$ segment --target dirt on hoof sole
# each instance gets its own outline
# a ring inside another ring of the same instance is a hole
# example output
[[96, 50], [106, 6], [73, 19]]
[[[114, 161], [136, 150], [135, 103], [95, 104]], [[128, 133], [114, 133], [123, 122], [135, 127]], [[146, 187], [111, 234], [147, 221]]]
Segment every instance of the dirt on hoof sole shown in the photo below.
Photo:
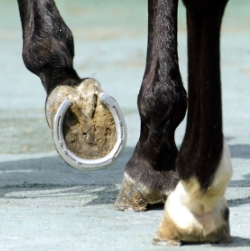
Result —
[[134, 210], [136, 212], [145, 211], [147, 210], [147, 206], [150, 205], [164, 203], [167, 197], [166, 193], [162, 191], [151, 191], [149, 190], [145, 187], [132, 181], [127, 175], [125, 175], [123, 181], [123, 182], [116, 200], [114, 207], [115, 210], [122, 211], [130, 209]]
[[46, 114], [47, 120], [51, 128], [53, 129], [53, 121], [57, 111], [62, 102], [67, 99], [72, 103], [65, 115], [63, 127], [64, 139], [68, 149], [76, 155], [76, 156], [87, 159], [95, 159], [104, 157], [111, 151], [116, 142], [117, 136], [115, 123], [112, 115], [108, 108], [99, 100], [99, 95], [103, 92], [96, 80], [92, 79], [85, 79], [80, 85], [75, 87], [65, 86], [59, 86], [52, 91], [46, 102]]

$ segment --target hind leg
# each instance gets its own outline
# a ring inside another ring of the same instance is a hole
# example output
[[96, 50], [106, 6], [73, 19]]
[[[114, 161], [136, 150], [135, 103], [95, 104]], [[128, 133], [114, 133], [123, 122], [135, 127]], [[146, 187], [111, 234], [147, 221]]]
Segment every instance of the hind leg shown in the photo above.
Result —
[[183, 242], [220, 243], [231, 242], [229, 223], [229, 210], [224, 195], [227, 185], [230, 180], [232, 173], [232, 169], [229, 150], [225, 142], [224, 145], [221, 158], [211, 184], [209, 186], [205, 191], [203, 190], [197, 176], [186, 180], [180, 179], [180, 180], [174, 192], [169, 195], [165, 205], [164, 216], [154, 239], [154, 243], [160, 245], [179, 245]]
[[229, 210], [224, 195], [227, 186], [231, 178], [232, 172], [232, 168], [229, 149], [223, 139], [222, 124], [221, 90], [220, 69], [220, 55], [219, 46], [221, 21], [227, 0], [213, 1], [184, 0], [187, 10], [188, 36], [188, 52], [189, 62], [188, 67], [189, 93], [187, 126], [185, 136], [176, 163], [180, 180], [175, 190], [169, 197], [166, 203], [163, 219], [154, 240], [155, 244], [180, 244], [182, 241], [187, 242], [226, 242], [231, 241], [229, 225]]

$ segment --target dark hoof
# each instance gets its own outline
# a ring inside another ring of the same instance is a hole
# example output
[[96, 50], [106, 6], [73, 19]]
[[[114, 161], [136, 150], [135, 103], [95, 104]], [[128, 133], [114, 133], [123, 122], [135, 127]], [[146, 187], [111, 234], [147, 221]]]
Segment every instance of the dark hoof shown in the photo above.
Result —
[[[171, 177], [172, 181], [171, 182], [173, 185], [172, 189], [162, 189], [152, 188], [148, 183], [148, 187], [146, 182], [144, 185], [142, 182], [135, 181], [131, 178], [125, 173], [122, 185], [114, 205], [115, 210], [123, 211], [127, 209], [132, 209], [137, 212], [140, 211], [146, 211], [148, 205], [160, 204], [160, 203], [164, 204], [169, 193], [175, 188], [176, 182], [173, 182], [174, 178], [177, 181], [175, 172], [170, 172], [173, 174], [167, 177]], [[163, 183], [168, 183], [167, 178]]]
[[123, 211], [130, 208], [134, 210], [135, 211], [145, 211], [148, 203], [147, 199], [146, 199], [140, 191], [138, 191], [136, 186], [132, 181], [125, 177], [124, 178], [124, 179], [114, 206], [114, 209], [119, 211]]

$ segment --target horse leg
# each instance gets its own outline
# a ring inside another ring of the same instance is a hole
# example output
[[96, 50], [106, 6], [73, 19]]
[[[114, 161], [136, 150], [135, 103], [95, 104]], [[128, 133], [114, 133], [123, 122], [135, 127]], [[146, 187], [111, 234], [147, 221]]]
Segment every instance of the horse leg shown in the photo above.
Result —
[[189, 90], [187, 127], [184, 139], [176, 162], [176, 166], [180, 180], [174, 192], [169, 196], [165, 206], [164, 216], [154, 241], [159, 244], [180, 244], [182, 241], [187, 242], [226, 242], [231, 241], [229, 225], [229, 210], [224, 195], [227, 186], [231, 178], [232, 172], [232, 168], [229, 150], [223, 138], [222, 125], [221, 87], [220, 72], [220, 52], [219, 48], [220, 34], [220, 28], [223, 15], [227, 0], [202, 1], [200, 0], [184, 0], [187, 10], [188, 38], [188, 72]]
[[173, 190], [178, 182], [178, 178], [175, 169], [175, 161], [178, 151], [174, 139], [174, 133], [176, 128], [185, 116], [186, 108], [186, 92], [183, 87], [178, 63], [177, 44], [177, 0], [148, 0], [148, 44], [146, 68], [138, 98], [138, 105], [141, 122], [141, 133], [133, 155], [126, 166], [124, 173], [124, 179], [115, 204], [115, 209], [120, 210], [131, 208], [136, 211], [146, 210], [147, 204], [164, 203], [167, 197]]
[[[74, 46], [72, 33], [63, 20], [55, 4], [54, 0], [18, 0], [23, 32], [23, 59], [26, 66], [30, 71], [39, 76], [45, 89], [47, 94], [46, 105], [46, 115], [48, 123], [54, 132], [58, 125], [54, 126], [54, 119], [64, 100], [69, 100], [71, 105], [65, 116], [63, 127], [63, 132], [67, 147], [70, 150], [65, 154], [67, 163], [69, 163], [80, 169], [85, 167], [81, 167], [81, 159], [94, 159], [102, 158], [111, 152], [118, 138], [116, 131], [116, 123], [110, 111], [100, 98], [103, 92], [96, 80], [87, 78], [83, 79], [80, 78], [73, 67]], [[76, 154], [79, 161], [72, 160], [66, 156], [70, 152]], [[62, 143], [59, 141], [58, 152], [63, 154], [65, 148], [59, 151]], [[91, 164], [86, 167], [92, 168]], [[58, 141], [54, 143], [57, 146]], [[95, 168], [101, 166], [94, 166]]]

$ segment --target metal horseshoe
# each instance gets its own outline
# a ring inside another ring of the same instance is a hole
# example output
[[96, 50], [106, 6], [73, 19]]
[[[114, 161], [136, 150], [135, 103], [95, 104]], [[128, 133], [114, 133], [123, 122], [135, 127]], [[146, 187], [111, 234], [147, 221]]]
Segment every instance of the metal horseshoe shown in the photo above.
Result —
[[105, 157], [94, 159], [87, 159], [81, 158], [77, 156], [67, 148], [64, 138], [63, 133], [63, 124], [65, 115], [67, 111], [71, 104], [70, 100], [65, 100], [60, 106], [54, 118], [53, 135], [55, 146], [59, 154], [65, 162], [69, 164], [70, 166], [80, 170], [94, 170], [103, 168], [110, 165], [115, 161], [125, 148], [127, 136], [126, 127], [125, 121], [120, 108], [117, 102], [110, 96], [104, 92], [99, 95], [100, 101], [105, 104], [113, 116], [116, 128], [117, 138], [116, 142], [112, 149]]

